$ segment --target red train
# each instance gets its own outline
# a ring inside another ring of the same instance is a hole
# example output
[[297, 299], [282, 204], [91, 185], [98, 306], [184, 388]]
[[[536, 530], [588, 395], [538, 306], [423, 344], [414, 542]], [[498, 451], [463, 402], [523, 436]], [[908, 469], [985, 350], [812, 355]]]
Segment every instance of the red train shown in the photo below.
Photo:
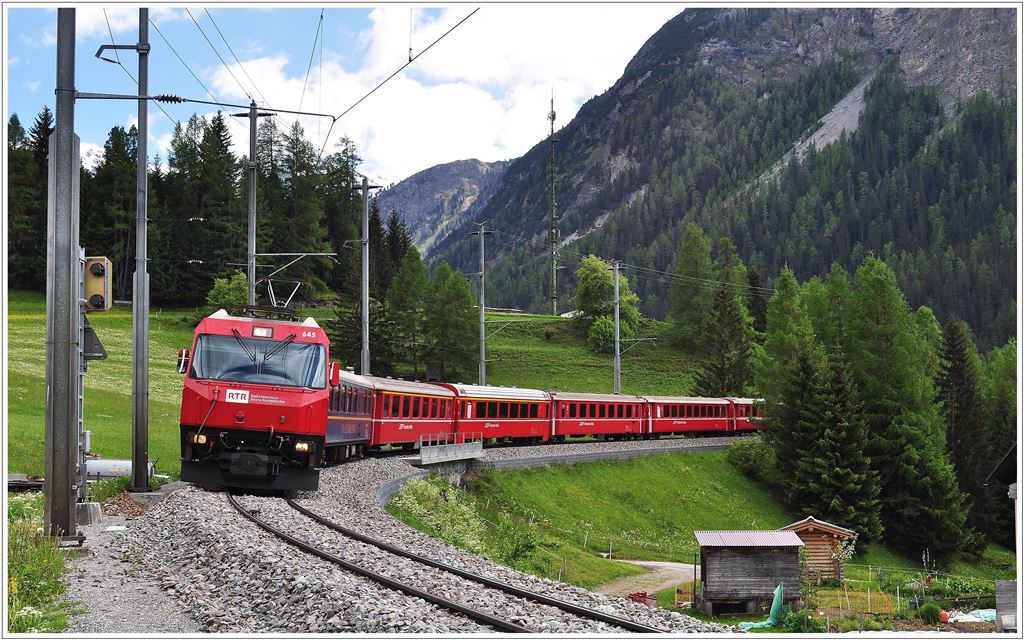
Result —
[[475, 435], [488, 442], [523, 443], [565, 442], [566, 438], [588, 436], [603, 439], [655, 438], [665, 435], [744, 432], [757, 429], [760, 409], [752, 399], [612, 395], [551, 392], [529, 389], [445, 383], [425, 383], [351, 374], [328, 359], [329, 339], [313, 319], [296, 322], [230, 316], [222, 310], [198, 323], [191, 349], [179, 352], [178, 372], [185, 373], [180, 424], [183, 480], [201, 484], [275, 490], [317, 489], [319, 467], [387, 446], [415, 449], [423, 440]]

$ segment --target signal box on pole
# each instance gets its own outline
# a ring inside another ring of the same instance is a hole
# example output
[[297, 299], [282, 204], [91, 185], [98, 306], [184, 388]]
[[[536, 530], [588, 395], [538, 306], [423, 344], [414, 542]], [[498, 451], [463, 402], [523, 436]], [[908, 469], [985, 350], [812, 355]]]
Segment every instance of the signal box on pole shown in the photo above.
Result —
[[98, 257], [87, 257], [85, 262], [83, 275], [85, 304], [87, 311], [105, 311], [110, 309], [112, 305], [111, 280], [112, 276], [111, 262], [104, 256]]

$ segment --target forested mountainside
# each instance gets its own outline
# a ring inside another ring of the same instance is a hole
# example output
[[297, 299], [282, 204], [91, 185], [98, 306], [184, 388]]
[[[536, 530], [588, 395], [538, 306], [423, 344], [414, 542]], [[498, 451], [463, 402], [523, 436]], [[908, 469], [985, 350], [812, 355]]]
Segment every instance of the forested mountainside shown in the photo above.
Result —
[[[564, 311], [580, 257], [591, 252], [646, 269], [671, 271], [685, 224], [695, 221], [713, 238], [730, 236], [744, 261], [772, 280], [786, 264], [802, 279], [825, 274], [833, 261], [852, 271], [870, 251], [893, 267], [911, 305], [929, 304], [943, 321], [952, 314], [967, 319], [982, 347], [1004, 342], [1014, 329], [1015, 183], [1015, 16], [1012, 9], [695, 9], [672, 19], [642, 47], [613, 88], [586, 103], [573, 120], [557, 133], [556, 195], [561, 240], [559, 285]], [[508, 166], [493, 197], [474, 214], [498, 232], [489, 248], [499, 257], [488, 269], [488, 304], [546, 310], [548, 297], [548, 143], [546, 139]], [[821, 119], [861, 81], [870, 77], [859, 128], [796, 162], [790, 150], [815, 132]], [[455, 232], [431, 248], [429, 259], [471, 272], [478, 258], [476, 245]], [[646, 315], [666, 317], [667, 283], [648, 272], [627, 271]]]
[[434, 244], [460, 225], [463, 217], [474, 218], [474, 212], [484, 206], [494, 192], [509, 162], [503, 161], [489, 163], [476, 160], [460, 160], [426, 169], [379, 193], [377, 199], [382, 211], [388, 212], [393, 209], [399, 211], [410, 232], [413, 242], [422, 251], [429, 251]]

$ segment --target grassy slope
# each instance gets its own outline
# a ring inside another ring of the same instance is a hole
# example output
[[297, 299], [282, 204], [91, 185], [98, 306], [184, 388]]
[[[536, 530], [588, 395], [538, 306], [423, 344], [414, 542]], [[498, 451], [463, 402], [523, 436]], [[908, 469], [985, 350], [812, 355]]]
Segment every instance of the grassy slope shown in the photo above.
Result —
[[[41, 294], [11, 290], [8, 300], [8, 398], [9, 469], [13, 472], [40, 474], [44, 472], [43, 446], [45, 410], [45, 297]], [[92, 433], [92, 450], [106, 458], [131, 458], [131, 410], [132, 320], [130, 308], [117, 307], [108, 312], [90, 314], [89, 318], [108, 354], [108, 360], [90, 362], [86, 379], [85, 406], [85, 425]], [[181, 320], [192, 313], [181, 311], [151, 313], [150, 326], [150, 458], [156, 461], [158, 472], [175, 474], [179, 471], [177, 433], [180, 401], [181, 379], [175, 368], [177, 350], [190, 344], [193, 329]]]

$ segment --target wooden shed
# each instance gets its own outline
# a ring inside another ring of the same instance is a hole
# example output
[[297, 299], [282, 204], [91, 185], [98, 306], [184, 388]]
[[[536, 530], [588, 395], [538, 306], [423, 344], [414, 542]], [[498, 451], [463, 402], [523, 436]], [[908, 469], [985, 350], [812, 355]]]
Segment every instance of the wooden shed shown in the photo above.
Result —
[[799, 548], [805, 545], [793, 531], [694, 531], [700, 550], [701, 593], [697, 597], [698, 606], [708, 615], [730, 612], [756, 613], [761, 602], [770, 602], [779, 583], [784, 583], [783, 602], [796, 603], [800, 598]]
[[854, 531], [808, 516], [804, 519], [781, 528], [796, 533], [803, 542], [808, 556], [807, 572], [811, 576], [819, 576], [823, 579], [842, 579], [844, 568], [836, 553], [842, 540], [856, 536]]

